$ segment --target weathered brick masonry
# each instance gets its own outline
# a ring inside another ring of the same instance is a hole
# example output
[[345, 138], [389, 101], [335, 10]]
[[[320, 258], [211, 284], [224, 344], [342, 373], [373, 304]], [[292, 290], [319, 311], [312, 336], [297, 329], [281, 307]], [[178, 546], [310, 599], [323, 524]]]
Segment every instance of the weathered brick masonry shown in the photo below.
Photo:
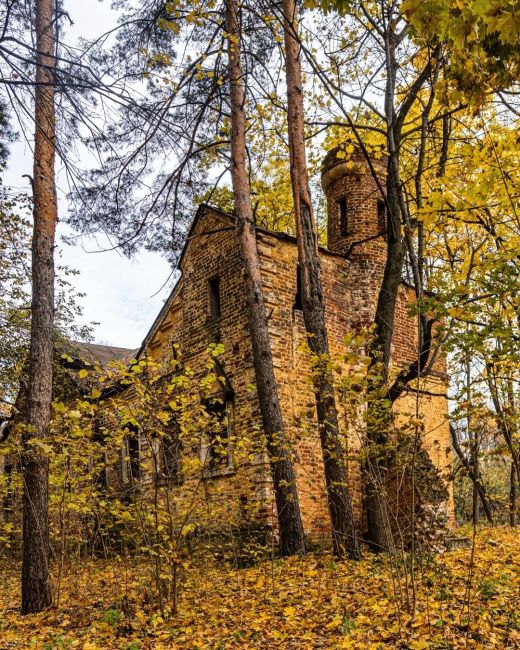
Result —
[[[260, 440], [262, 427], [257, 394], [250, 388], [255, 382], [239, 250], [234, 232], [234, 219], [229, 215], [205, 205], [199, 208], [179, 265], [182, 276], [145, 340], [139, 354], [167, 360], [172, 353], [172, 343], [179, 346], [184, 364], [202, 376], [206, 370], [208, 343], [218, 340], [225, 346], [220, 362], [234, 395], [233, 405], [234, 437]], [[347, 162], [329, 153], [324, 164], [323, 183], [328, 209], [328, 250], [320, 248], [320, 254], [331, 356], [343, 365], [343, 373], [350, 370], [341, 360], [347, 352], [344, 339], [346, 334], [372, 324], [386, 255], [384, 206], [379, 199], [380, 193], [365, 161], [357, 154]], [[315, 423], [315, 403], [310, 376], [310, 359], [305, 349], [306, 335], [297, 298], [297, 247], [293, 237], [259, 229], [258, 246], [274, 361], [285, 423], [296, 448], [298, 484], [305, 530], [310, 534], [326, 538], [329, 524], [325, 494], [320, 443]], [[265, 449], [257, 448], [249, 460], [212, 473], [205, 481], [204, 498], [224, 506], [230, 524], [239, 524], [249, 504], [254, 504], [254, 521], [275, 527], [269, 469]], [[427, 393], [419, 393], [418, 411], [424, 422], [424, 443], [434, 463], [444, 471], [451, 459], [446, 393], [447, 385], [444, 358], [439, 355], [430, 376], [420, 384]], [[395, 324], [392, 364], [396, 369], [410, 363], [417, 357], [417, 322], [407, 311], [414, 298], [414, 290], [404, 284], [400, 288]], [[348, 457], [348, 469], [357, 524], [363, 526], [362, 497], [363, 489], [359, 462]], [[342, 409], [342, 420], [348, 429], [347, 445], [351, 453], [359, 447], [362, 431], [354, 426]], [[396, 407], [401, 419], [416, 411], [416, 394], [408, 394], [398, 400]], [[185, 485], [175, 489], [188, 498], [189, 488]], [[214, 294], [219, 293], [218, 313], [215, 318]], [[382, 174], [381, 162], [374, 161], [375, 168]]]

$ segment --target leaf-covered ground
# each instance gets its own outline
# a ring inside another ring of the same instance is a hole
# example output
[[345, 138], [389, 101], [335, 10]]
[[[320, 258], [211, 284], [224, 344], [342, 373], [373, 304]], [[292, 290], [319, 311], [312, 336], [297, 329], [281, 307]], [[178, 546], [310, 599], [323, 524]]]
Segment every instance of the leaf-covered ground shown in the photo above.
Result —
[[[23, 617], [18, 613], [20, 604], [17, 567], [3, 566], [0, 587], [0, 649], [16, 648], [106, 650], [182, 649], [281, 648], [287, 649], [340, 648], [372, 649], [387, 648], [520, 648], [520, 531], [505, 529], [482, 530], [477, 535], [473, 558], [471, 548], [458, 549], [441, 555], [428, 567], [417, 566], [415, 613], [406, 610], [407, 597], [404, 579], [398, 579], [399, 569], [386, 559], [369, 556], [359, 563], [336, 563], [329, 557], [319, 556], [270, 562], [239, 570], [208, 563], [204, 570], [186, 566], [176, 616], [161, 616], [150, 600], [145, 566], [127, 561], [90, 561], [68, 568], [62, 579], [59, 608], [40, 614]], [[409, 597], [413, 599], [412, 588], [408, 586]]]

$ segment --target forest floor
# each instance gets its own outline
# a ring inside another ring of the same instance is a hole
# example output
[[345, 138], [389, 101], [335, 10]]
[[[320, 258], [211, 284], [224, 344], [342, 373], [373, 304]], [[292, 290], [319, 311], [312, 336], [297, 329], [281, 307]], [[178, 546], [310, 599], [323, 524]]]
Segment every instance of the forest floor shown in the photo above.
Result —
[[411, 650], [450, 648], [520, 648], [520, 533], [506, 528], [483, 529], [476, 534], [474, 547], [461, 548], [438, 555], [427, 566], [416, 565], [415, 608], [412, 612], [413, 590], [396, 563], [384, 558], [367, 555], [360, 563], [337, 562], [325, 555], [264, 562], [246, 569], [236, 569], [210, 562], [204, 568], [185, 565], [177, 614], [160, 613], [150, 598], [149, 575], [146, 565], [129, 560], [87, 561], [66, 568], [61, 581], [59, 606], [44, 613], [22, 617], [19, 613], [20, 604], [18, 567], [8, 563], [0, 568], [0, 650], [34, 648], [45, 650], [76, 648], [83, 650], [209, 649], [224, 650], [235, 648], [287, 649], [350, 648], [365, 650], [384, 648], [407, 648]]

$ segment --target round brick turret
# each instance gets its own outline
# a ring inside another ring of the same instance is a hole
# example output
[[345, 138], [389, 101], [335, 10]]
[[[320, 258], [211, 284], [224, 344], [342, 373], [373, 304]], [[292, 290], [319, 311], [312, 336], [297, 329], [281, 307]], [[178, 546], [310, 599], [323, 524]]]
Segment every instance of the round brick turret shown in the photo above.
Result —
[[[386, 207], [381, 191], [361, 150], [356, 148], [349, 154], [342, 148], [336, 148], [329, 152], [325, 158], [322, 169], [322, 184], [327, 200], [328, 224], [328, 248], [333, 252], [347, 256], [350, 261], [349, 272], [350, 294], [349, 300], [353, 315], [352, 326], [355, 328], [372, 324], [385, 267], [387, 252], [385, 232], [386, 228]], [[371, 161], [383, 189], [385, 189], [385, 160], [373, 158]]]
[[[329, 152], [325, 157], [322, 168], [322, 186], [326, 195], [328, 219], [328, 235], [327, 246], [331, 251], [342, 254], [356, 255], [362, 251], [366, 254], [371, 252], [378, 257], [386, 254], [385, 234], [386, 226], [386, 212], [384, 199], [362, 151], [358, 147], [348, 154], [343, 147], [337, 147]], [[384, 159], [370, 158], [384, 190], [385, 164]]]

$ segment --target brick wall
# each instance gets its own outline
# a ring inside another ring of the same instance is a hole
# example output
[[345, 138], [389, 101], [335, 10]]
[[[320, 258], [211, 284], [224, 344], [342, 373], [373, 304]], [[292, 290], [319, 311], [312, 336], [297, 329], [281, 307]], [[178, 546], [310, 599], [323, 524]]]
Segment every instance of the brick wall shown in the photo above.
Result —
[[[263, 234], [258, 237], [266, 302], [271, 314], [269, 323], [277, 376], [285, 419], [297, 452], [298, 485], [305, 529], [316, 537], [325, 536], [329, 526], [320, 442], [316, 430], [315, 399], [311, 382], [311, 363], [306, 347], [306, 334], [301, 311], [292, 309], [296, 293], [297, 251], [294, 241]], [[344, 342], [346, 334], [361, 323], [365, 324], [373, 322], [375, 300], [359, 309], [355, 301], [360, 298], [359, 285], [352, 282], [353, 275], [357, 273], [356, 260], [349, 261], [330, 252], [321, 251], [320, 256], [326, 306], [326, 316], [331, 356], [342, 369], [337, 374], [338, 383], [342, 374], [349, 371], [348, 365], [342, 359], [347, 351]], [[447, 400], [443, 397], [420, 395], [418, 409], [424, 421], [424, 446], [430, 450], [433, 462], [443, 470], [449, 465], [450, 457], [449, 427], [447, 417]], [[357, 453], [360, 447], [363, 433], [361, 427], [362, 413], [356, 422], [338, 397], [341, 424], [346, 437], [349, 479], [357, 525], [361, 530], [363, 526], [361, 471]], [[392, 361], [396, 369], [413, 361], [416, 357], [417, 339], [415, 319], [408, 316], [408, 306], [413, 297], [409, 288], [403, 285], [400, 291], [396, 323], [395, 342]], [[441, 355], [436, 365], [438, 375], [421, 381], [421, 389], [440, 394], [447, 394], [446, 376], [442, 373], [444, 363]], [[410, 394], [400, 398], [396, 404], [396, 413], [415, 414], [415, 396]]]
[[[231, 216], [205, 208], [189, 238], [181, 263], [182, 277], [147, 341], [146, 351], [152, 358], [168, 360], [172, 353], [172, 343], [179, 346], [183, 361], [201, 379], [207, 371], [207, 346], [212, 341], [220, 340], [225, 346], [220, 361], [235, 394], [234, 413], [236, 442], [260, 440], [262, 427], [257, 395], [250, 387], [255, 382], [242, 276], [241, 261]], [[319, 540], [329, 541], [329, 521], [325, 494], [321, 448], [316, 426], [315, 399], [311, 384], [309, 356], [305, 349], [306, 337], [301, 310], [294, 309], [297, 287], [297, 247], [292, 237], [258, 230], [258, 245], [275, 369], [286, 427], [295, 448], [297, 478], [305, 530]], [[328, 195], [330, 251], [320, 251], [331, 354], [341, 370], [337, 377], [352, 370], [345, 360], [345, 334], [373, 322], [378, 290], [384, 265], [385, 243], [382, 236], [352, 247], [353, 243], [377, 235], [381, 225], [378, 221], [377, 186], [363, 162], [355, 161], [353, 167], [343, 162], [335, 164], [329, 157], [325, 167], [324, 186]], [[255, 521], [276, 528], [269, 468], [265, 448], [257, 446], [245, 460], [235, 464], [235, 472], [201, 481], [194, 477], [175, 490], [182, 511], [197, 489], [201, 506], [219, 513], [223, 525], [230, 522], [237, 526], [251, 503]], [[450, 461], [450, 448], [446, 398], [423, 394], [417, 407], [425, 423], [424, 443], [434, 463], [444, 469]], [[338, 400], [346, 447], [348, 472], [358, 528], [363, 528], [362, 483], [358, 451], [363, 432], [347, 406]], [[407, 314], [414, 292], [402, 284], [398, 297], [392, 363], [396, 369], [414, 360], [417, 353], [416, 321]], [[435, 376], [423, 382], [422, 388], [442, 396], [447, 390], [443, 357], [439, 355], [435, 368]], [[221, 297], [221, 315], [217, 322], [210, 319], [208, 281], [218, 275]], [[350, 230], [342, 232], [339, 223], [339, 198], [347, 196]], [[413, 395], [405, 395], [395, 406], [402, 416], [417, 409]], [[342, 255], [349, 249], [351, 253], [348, 260]]]

